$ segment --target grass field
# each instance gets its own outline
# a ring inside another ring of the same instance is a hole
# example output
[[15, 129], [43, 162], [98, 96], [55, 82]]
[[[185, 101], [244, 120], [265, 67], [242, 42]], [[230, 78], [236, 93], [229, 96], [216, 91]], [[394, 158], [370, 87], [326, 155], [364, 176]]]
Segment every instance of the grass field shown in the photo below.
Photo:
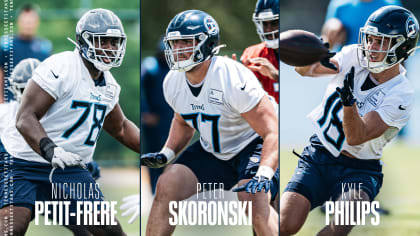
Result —
[[[420, 235], [420, 168], [420, 149], [407, 146], [397, 142], [385, 148], [383, 158], [385, 164], [383, 168], [384, 178], [382, 189], [376, 199], [380, 202], [381, 206], [391, 211], [390, 216], [381, 216], [379, 226], [359, 226], [353, 229], [351, 235], [358, 235], [369, 236], [374, 235], [387, 236], [402, 235], [407, 236], [416, 235]], [[282, 191], [293, 173], [297, 163], [297, 157], [292, 154], [292, 149], [283, 148], [280, 152], [280, 186]], [[309, 215], [303, 227], [297, 235], [301, 236], [314, 235], [325, 225], [325, 216], [317, 207]], [[300, 153], [302, 149], [294, 149]]]
[[[130, 236], [139, 236], [139, 218], [135, 223], [131, 224], [127, 223], [129, 216], [125, 217], [121, 216], [122, 211], [118, 209], [122, 202], [122, 198], [125, 196], [139, 193], [139, 169], [131, 168], [116, 168], [106, 169], [102, 168], [101, 173], [101, 177], [98, 182], [102, 191], [105, 196], [106, 200], [118, 201], [117, 217], [127, 235]], [[55, 226], [35, 225], [32, 220], [26, 235], [31, 236], [46, 236], [52, 235], [69, 236], [73, 235], [70, 231], [61, 226]]]

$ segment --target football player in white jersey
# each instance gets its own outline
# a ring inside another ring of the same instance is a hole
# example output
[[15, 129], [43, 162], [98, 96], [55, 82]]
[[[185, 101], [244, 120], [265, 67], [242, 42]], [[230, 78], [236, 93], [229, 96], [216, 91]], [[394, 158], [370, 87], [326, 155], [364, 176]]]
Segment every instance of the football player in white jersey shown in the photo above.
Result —
[[[315, 135], [310, 138], [311, 144], [305, 148], [299, 159], [298, 165], [281, 198], [280, 205], [280, 235], [296, 234], [304, 223], [309, 211], [329, 200], [373, 201], [381, 188], [383, 177], [380, 159], [383, 147], [396, 136], [399, 130], [407, 124], [412, 109], [414, 90], [405, 75], [405, 70], [401, 63], [414, 53], [419, 35], [419, 25], [414, 15], [405, 8], [394, 6], [386, 6], [372, 13], [360, 31], [359, 43], [345, 47], [329, 61], [336, 66], [337, 70], [330, 69], [318, 63], [303, 67], [297, 67], [296, 71], [303, 76], [335, 75], [328, 85], [322, 103], [309, 114], [315, 129]], [[318, 235], [347, 235], [354, 226], [348, 225], [337, 225], [333, 222], [321, 230]], [[357, 183], [352, 188], [344, 183]]]
[[[1, 219], [13, 214], [14, 224], [9, 230], [5, 224], [0, 224], [1, 231], [11, 230], [15, 235], [23, 235], [33, 215], [35, 200], [47, 201], [55, 200], [51, 194], [51, 183], [73, 183], [96, 184], [88, 171], [83, 168], [92, 158], [97, 139], [102, 127], [113, 137], [134, 151], [139, 152], [140, 146], [139, 128], [125, 117], [118, 103], [120, 87], [109, 71], [113, 67], [120, 66], [124, 56], [126, 39], [122, 23], [114, 13], [105, 9], [94, 9], [85, 13], [78, 22], [76, 28], [76, 50], [56, 54], [48, 58], [37, 67], [23, 94], [22, 101], [16, 117], [16, 127], [10, 126], [3, 133], [1, 139], [14, 164], [7, 167], [11, 169], [9, 176], [3, 173], [1, 185], [7, 184], [7, 178], [13, 178], [13, 199], [5, 199], [5, 194], [1, 195], [0, 212]], [[82, 226], [95, 235], [124, 235], [120, 225]], [[70, 195], [70, 212], [75, 211], [75, 201], [88, 201], [103, 200], [101, 190], [96, 196], [82, 193], [78, 196]], [[70, 217], [70, 223], [74, 224], [74, 218]], [[71, 190], [63, 187], [60, 191]], [[3, 161], [1, 165], [8, 165]]]
[[[31, 78], [33, 70], [37, 67], [40, 62], [38, 59], [32, 58], [27, 58], [18, 63], [15, 67], [9, 79], [10, 89], [15, 99], [10, 101], [6, 103], [0, 104], [0, 118], [1, 116], [0, 125], [0, 136], [8, 125], [15, 120], [17, 110], [21, 101], [21, 97], [25, 87], [29, 79]], [[3, 146], [0, 140], [0, 150], [3, 151]]]
[[[146, 235], [170, 235], [176, 227], [169, 225], [169, 201], [181, 201], [196, 193], [197, 183], [224, 183], [224, 190], [230, 190], [234, 185], [239, 184], [237, 190], [239, 200], [253, 201], [252, 218], [256, 232], [260, 235], [278, 235], [278, 214], [268, 203], [277, 196], [278, 183], [278, 122], [275, 101], [267, 95], [252, 72], [236, 61], [216, 55], [221, 47], [219, 43], [219, 28], [215, 20], [205, 12], [194, 10], [189, 10], [177, 14], [168, 25], [165, 38], [167, 61], [171, 69], [165, 79], [163, 87], [165, 99], [175, 112], [167, 141], [161, 152], [144, 154], [141, 158], [141, 164], [153, 168], [158, 168], [170, 164], [158, 180], [155, 197], [147, 224]], [[200, 133], [200, 140], [184, 150], [196, 130]], [[179, 153], [178, 159], [174, 160]]]

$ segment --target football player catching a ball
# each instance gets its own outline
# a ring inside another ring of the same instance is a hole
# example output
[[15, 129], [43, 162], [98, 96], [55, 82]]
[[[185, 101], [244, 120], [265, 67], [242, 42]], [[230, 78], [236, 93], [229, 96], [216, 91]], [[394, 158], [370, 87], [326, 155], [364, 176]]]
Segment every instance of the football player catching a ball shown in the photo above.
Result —
[[[398, 131], [407, 124], [413, 106], [414, 88], [405, 75], [405, 70], [401, 63], [414, 53], [419, 35], [419, 25], [414, 15], [407, 9], [396, 6], [383, 7], [372, 13], [360, 31], [359, 43], [347, 46], [329, 60], [338, 68], [335, 70], [325, 67], [319, 63], [302, 67], [296, 67], [296, 71], [303, 76], [334, 75], [327, 87], [322, 103], [309, 114], [316, 132], [310, 139], [310, 145], [306, 147], [301, 155], [297, 154], [300, 158], [294, 174], [287, 185], [280, 201], [280, 235], [289, 235], [297, 233], [304, 223], [309, 211], [329, 200], [367, 201], [372, 202], [382, 186], [383, 174], [380, 160], [384, 146], [397, 135]], [[354, 225], [341, 225], [333, 221], [320, 231], [318, 235], [347, 235]]]

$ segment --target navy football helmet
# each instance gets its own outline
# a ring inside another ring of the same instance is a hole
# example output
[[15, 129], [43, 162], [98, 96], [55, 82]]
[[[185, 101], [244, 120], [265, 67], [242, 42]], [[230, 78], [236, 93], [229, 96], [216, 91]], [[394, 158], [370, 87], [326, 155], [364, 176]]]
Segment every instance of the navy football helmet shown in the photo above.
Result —
[[[254, 14], [252, 19], [256, 26], [257, 32], [262, 42], [266, 42], [266, 47], [277, 49], [279, 44], [279, 15], [280, 11], [279, 0], [257, 0], [256, 6]], [[271, 21], [271, 28], [272, 30], [268, 32], [264, 32], [264, 24], [269, 24]]]
[[[164, 38], [166, 60], [171, 70], [187, 71], [191, 70], [194, 66], [207, 60], [218, 53], [220, 49], [223, 45], [218, 45], [219, 41], [219, 27], [216, 21], [208, 14], [202, 11], [196, 10], [187, 10], [176, 15], [170, 22], [167, 28], [165, 37]], [[187, 47], [176, 48], [174, 47], [177, 40], [188, 42]], [[189, 57], [184, 54], [193, 53]]]
[[[415, 16], [408, 10], [402, 7], [396, 6], [387, 6], [379, 9], [370, 15], [364, 26], [360, 29], [358, 47], [358, 54], [359, 64], [363, 67], [374, 73], [379, 73], [397, 64], [402, 62], [415, 52], [417, 43], [419, 36], [419, 24]], [[369, 44], [372, 39], [371, 36], [379, 37], [381, 40], [381, 48], [373, 50], [369, 48]], [[379, 62], [371, 62], [376, 57], [371, 53], [386, 53], [385, 58]]]
[[[121, 64], [125, 54], [126, 44], [126, 37], [123, 26], [119, 18], [112, 11], [100, 8], [96, 9], [90, 10], [83, 15], [78, 22], [76, 28], [76, 42], [76, 46], [83, 57], [94, 65], [97, 70], [106, 71], [113, 67], [119, 67]], [[102, 48], [102, 42], [104, 38], [112, 38], [111, 42], [112, 47], [116, 47], [116, 49], [110, 48]]]
[[15, 66], [9, 79], [10, 89], [15, 99], [18, 103], [20, 103], [24, 88], [26, 87], [27, 83], [32, 76], [33, 72], [35, 69], [40, 63], [41, 62], [37, 59], [33, 58], [28, 58], [21, 61]]

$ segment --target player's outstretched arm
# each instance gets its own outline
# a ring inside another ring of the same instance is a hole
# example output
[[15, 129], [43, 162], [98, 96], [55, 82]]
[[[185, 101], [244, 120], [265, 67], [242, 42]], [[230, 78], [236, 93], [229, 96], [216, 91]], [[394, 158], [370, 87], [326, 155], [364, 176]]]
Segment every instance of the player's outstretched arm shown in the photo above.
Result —
[[112, 111], [108, 114], [104, 122], [104, 128], [110, 135], [129, 148], [138, 153], [140, 153], [140, 132], [138, 127], [131, 121], [126, 118], [119, 104], [116, 104]]
[[26, 141], [31, 147], [34, 151], [41, 155], [41, 151], [39, 145], [41, 139], [48, 136], [39, 121], [44, 115], [55, 101], [53, 97], [51, 96], [33, 81], [29, 80], [22, 97], [22, 101], [17, 113], [16, 118], [16, 127]]
[[263, 139], [263, 145], [260, 164], [256, 175], [247, 183], [232, 190], [232, 191], [237, 192], [245, 191], [249, 193], [254, 193], [262, 191], [264, 189], [266, 193], [269, 191], [272, 177], [274, 176], [275, 171], [278, 167], [278, 120], [273, 105], [269, 100], [266, 94], [254, 108], [247, 112], [242, 114], [242, 116], [250, 125]]
[[319, 62], [315, 63], [311, 65], [300, 67], [295, 67], [295, 71], [301, 75], [302, 76], [312, 77], [316, 77], [334, 74], [337, 74], [339, 71], [339, 66], [337, 61], [333, 59], [329, 59], [330, 62], [336, 66], [337, 70], [335, 70], [326, 67]]
[[147, 166], [151, 168], [160, 168], [171, 162], [176, 156], [180, 152], [185, 148], [190, 141], [194, 134], [195, 130], [187, 124], [183, 118], [177, 113], [174, 113], [174, 117], [172, 121], [169, 133], [168, 138], [162, 150], [158, 153], [148, 153], [141, 156], [141, 165]]
[[353, 95], [354, 83], [354, 67], [352, 67], [350, 71], [346, 74], [342, 88], [336, 87], [343, 105], [343, 128], [346, 138], [347, 143], [350, 145], [358, 145], [370, 140], [378, 137], [382, 135], [389, 127], [382, 119], [379, 114], [375, 111], [368, 112], [367, 114], [362, 117], [359, 115], [358, 110], [356, 103], [356, 100]]
[[50, 162], [53, 167], [59, 167], [63, 169], [67, 166], [78, 166], [85, 168], [84, 162], [83, 164], [79, 155], [65, 151], [63, 148], [57, 146], [47, 135], [39, 120], [41, 119], [55, 101], [53, 98], [33, 81], [29, 80], [22, 97], [22, 101], [16, 116], [16, 128], [31, 147], [36, 152], [49, 162]]

